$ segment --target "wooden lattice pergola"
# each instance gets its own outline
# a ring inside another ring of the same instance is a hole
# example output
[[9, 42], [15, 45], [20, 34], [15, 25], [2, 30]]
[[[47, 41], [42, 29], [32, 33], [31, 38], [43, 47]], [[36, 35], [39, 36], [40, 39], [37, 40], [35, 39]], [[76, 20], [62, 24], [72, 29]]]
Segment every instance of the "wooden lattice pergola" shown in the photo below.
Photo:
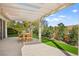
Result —
[[[39, 21], [39, 41], [41, 42], [41, 27], [42, 25], [41, 25], [41, 20], [43, 20], [44, 19], [44, 17], [46, 17], [49, 16], [50, 14], [57, 12], [59, 10], [63, 9], [63, 8], [68, 7], [69, 5], [71, 5], [70, 3], [10, 3], [10, 4], [6, 4], [4, 3], [4, 4], [0, 4], [0, 19], [5, 20], [5, 38], [7, 38], [7, 25], [6, 24], [7, 24], [7, 20], [21, 20], [21, 21], [27, 20], [31, 22], [35, 20], [38, 20]], [[2, 24], [2, 30], [3, 30], [3, 24]], [[2, 32], [3, 33], [3, 31]], [[3, 34], [2, 34], [3, 35]], [[2, 37], [3, 37], [3, 36]]]

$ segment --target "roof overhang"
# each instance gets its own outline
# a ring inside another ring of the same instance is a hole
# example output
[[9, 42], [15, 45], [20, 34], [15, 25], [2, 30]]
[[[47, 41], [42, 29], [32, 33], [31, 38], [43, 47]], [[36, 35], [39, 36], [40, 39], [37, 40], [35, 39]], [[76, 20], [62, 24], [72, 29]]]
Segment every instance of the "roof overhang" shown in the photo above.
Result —
[[72, 4], [70, 3], [13, 3], [5, 4], [7, 3], [3, 4], [0, 4], [0, 11], [2, 15], [8, 19], [15, 20], [24, 20], [22, 21], [26, 20], [33, 21], [34, 20], [38, 20], [43, 17], [46, 16], [50, 15], [52, 13], [58, 12], [57, 11], [69, 6], [70, 5]]

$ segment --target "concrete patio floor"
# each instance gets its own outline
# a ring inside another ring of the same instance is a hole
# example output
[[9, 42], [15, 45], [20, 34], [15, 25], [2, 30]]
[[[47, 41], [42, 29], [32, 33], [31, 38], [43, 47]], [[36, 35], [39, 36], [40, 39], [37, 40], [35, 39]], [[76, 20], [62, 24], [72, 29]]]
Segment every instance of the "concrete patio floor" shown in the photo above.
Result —
[[6, 39], [0, 40], [0, 56], [21, 56], [22, 54], [21, 55], [22, 42], [18, 41], [16, 37], [10, 37], [12, 38], [8, 38]]
[[1, 40], [0, 41], [0, 56], [22, 56], [22, 54], [21, 47], [22, 49], [23, 45], [25, 45], [28, 44], [26, 45], [32, 44], [30, 45], [39, 43], [37, 39], [35, 39], [30, 42], [23, 42], [19, 41], [17, 37], [9, 37], [9, 38]]
[[52, 47], [49, 46], [43, 43], [37, 43], [39, 44], [28, 45], [24, 45], [22, 48], [22, 56], [66, 56], [62, 51], [56, 48]]
[[24, 42], [18, 41], [16, 37], [10, 37], [12, 38], [8, 38], [6, 39], [0, 40], [0, 56], [66, 56], [66, 54], [61, 51], [61, 50], [54, 47], [49, 46], [43, 43], [38, 42], [37, 38], [36, 40], [34, 39], [30, 42]]

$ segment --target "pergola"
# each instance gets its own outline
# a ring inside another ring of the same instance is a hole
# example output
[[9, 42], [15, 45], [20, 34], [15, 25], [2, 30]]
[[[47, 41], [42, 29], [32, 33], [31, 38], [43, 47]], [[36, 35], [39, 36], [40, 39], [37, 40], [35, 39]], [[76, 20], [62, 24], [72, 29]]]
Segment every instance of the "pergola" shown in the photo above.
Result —
[[[6, 23], [7, 25], [7, 20], [18, 20], [25, 21], [26, 20], [31, 21], [38, 20], [39, 22], [39, 40], [41, 43], [41, 28], [42, 24], [41, 26], [41, 20], [45, 19], [43, 18], [48, 16], [49, 16], [49, 15], [58, 11], [64, 8], [69, 6], [70, 5], [72, 4], [68, 3], [13, 3], [7, 4], [9, 3], [5, 4], [7, 3], [3, 4], [4, 3], [0, 4], [0, 19], [5, 20], [5, 36], [7, 39], [7, 27]], [[3, 28], [2, 27], [2, 29], [3, 29]], [[3, 32], [3, 31], [2, 30], [2, 32]]]

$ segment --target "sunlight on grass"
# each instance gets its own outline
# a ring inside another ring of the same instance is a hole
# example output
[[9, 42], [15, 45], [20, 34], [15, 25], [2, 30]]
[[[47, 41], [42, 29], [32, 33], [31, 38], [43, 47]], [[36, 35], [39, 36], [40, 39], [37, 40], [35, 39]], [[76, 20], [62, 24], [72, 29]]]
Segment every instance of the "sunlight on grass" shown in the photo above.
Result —
[[[68, 44], [60, 42], [61, 41], [54, 40], [50, 40], [46, 38], [45, 39], [44, 37], [42, 42], [50, 46], [58, 48], [59, 45], [60, 48], [64, 49], [64, 51], [67, 51], [76, 55], [78, 55], [78, 48], [72, 46]], [[57, 46], [57, 45], [58, 45], [58, 46]]]

